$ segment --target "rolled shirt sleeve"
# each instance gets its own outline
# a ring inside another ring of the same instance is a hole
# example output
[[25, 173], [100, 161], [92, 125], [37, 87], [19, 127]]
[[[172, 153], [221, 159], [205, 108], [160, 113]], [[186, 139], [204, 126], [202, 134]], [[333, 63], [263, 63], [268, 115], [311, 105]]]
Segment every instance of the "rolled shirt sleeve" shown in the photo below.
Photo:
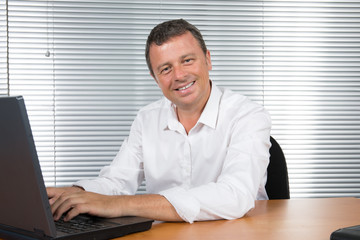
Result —
[[[268, 115], [260, 112], [254, 115], [251, 121], [234, 125], [232, 132], [231, 141], [227, 150], [226, 158], [223, 164], [222, 170], [216, 181], [212, 182], [196, 187], [189, 188], [183, 187], [176, 187], [160, 192], [174, 207], [179, 215], [186, 221], [191, 223], [195, 221], [223, 219], [235, 219], [244, 216], [248, 211], [254, 207], [255, 199], [268, 199], [264, 187], [266, 180], [266, 171], [269, 160], [269, 149], [271, 144], [269, 138], [271, 121]], [[206, 165], [204, 169], [206, 172]]]

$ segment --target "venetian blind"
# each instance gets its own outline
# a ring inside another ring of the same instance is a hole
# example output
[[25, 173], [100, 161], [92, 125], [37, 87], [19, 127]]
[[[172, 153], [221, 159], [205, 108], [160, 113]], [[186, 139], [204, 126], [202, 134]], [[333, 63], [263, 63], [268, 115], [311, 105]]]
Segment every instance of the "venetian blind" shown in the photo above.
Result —
[[7, 20], [6, 1], [4, 0], [0, 0], [0, 95], [6, 95], [8, 92], [8, 88], [7, 79], [8, 79], [7, 72], [8, 74], [7, 67]]
[[264, 1], [264, 63], [265, 105], [272, 115], [273, 123], [273, 129], [272, 133], [279, 141], [287, 157], [291, 187], [291, 196], [296, 197], [327, 197], [360, 196], [360, 57], [360, 1]]
[[158, 23], [168, 19], [183, 18], [196, 25], [202, 32], [212, 56], [213, 68], [210, 78], [218, 84], [242, 93], [265, 106], [273, 117], [272, 134], [283, 147], [288, 164], [292, 197], [360, 196], [360, 89], [359, 56], [360, 4], [356, 1], [135, 1], [108, 0], [104, 1], [24, 1], [8, 0], [8, 51], [9, 91], [11, 95], [24, 95], [27, 105], [42, 168], [47, 185], [65, 186], [79, 179], [95, 177], [102, 167], [111, 161], [129, 132], [130, 125], [140, 107], [161, 97], [161, 93], [148, 73], [144, 58], [144, 45], [149, 31]]

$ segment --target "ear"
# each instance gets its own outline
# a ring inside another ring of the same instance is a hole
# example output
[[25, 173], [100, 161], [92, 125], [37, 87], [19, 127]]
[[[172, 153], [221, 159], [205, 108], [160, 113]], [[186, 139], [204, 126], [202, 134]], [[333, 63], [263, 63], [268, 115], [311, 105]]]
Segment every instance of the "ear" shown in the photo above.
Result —
[[157, 78], [156, 78], [152, 72], [149, 72], [151, 76], [155, 81], [157, 85], [159, 85], [158, 82]]
[[212, 66], [210, 52], [211, 51], [207, 50], [206, 54], [205, 58], [206, 56], [206, 61], [208, 68], [208, 70], [212, 70]]

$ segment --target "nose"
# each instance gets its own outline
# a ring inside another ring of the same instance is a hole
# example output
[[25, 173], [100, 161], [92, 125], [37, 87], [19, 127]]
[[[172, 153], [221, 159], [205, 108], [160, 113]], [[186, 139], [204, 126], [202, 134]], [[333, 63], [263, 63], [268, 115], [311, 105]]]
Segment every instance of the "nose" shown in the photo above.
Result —
[[175, 66], [174, 69], [174, 76], [176, 80], [180, 81], [184, 80], [187, 74], [185, 70], [184, 72], [183, 66], [179, 65], [181, 66]]

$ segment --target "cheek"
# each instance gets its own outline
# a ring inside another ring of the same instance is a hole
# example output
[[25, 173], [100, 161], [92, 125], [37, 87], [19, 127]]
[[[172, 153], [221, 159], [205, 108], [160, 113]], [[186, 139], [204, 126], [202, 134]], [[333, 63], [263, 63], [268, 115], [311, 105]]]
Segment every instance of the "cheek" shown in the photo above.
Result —
[[206, 81], [209, 77], [209, 69], [208, 71], [207, 67], [201, 67], [203, 68], [199, 68], [197, 74], [198, 72], [198, 74], [200, 78], [205, 80]]
[[171, 86], [172, 81], [171, 80], [171, 76], [162, 76], [160, 79], [159, 77], [157, 83], [160, 88], [165, 90], [166, 89], [170, 88]]

